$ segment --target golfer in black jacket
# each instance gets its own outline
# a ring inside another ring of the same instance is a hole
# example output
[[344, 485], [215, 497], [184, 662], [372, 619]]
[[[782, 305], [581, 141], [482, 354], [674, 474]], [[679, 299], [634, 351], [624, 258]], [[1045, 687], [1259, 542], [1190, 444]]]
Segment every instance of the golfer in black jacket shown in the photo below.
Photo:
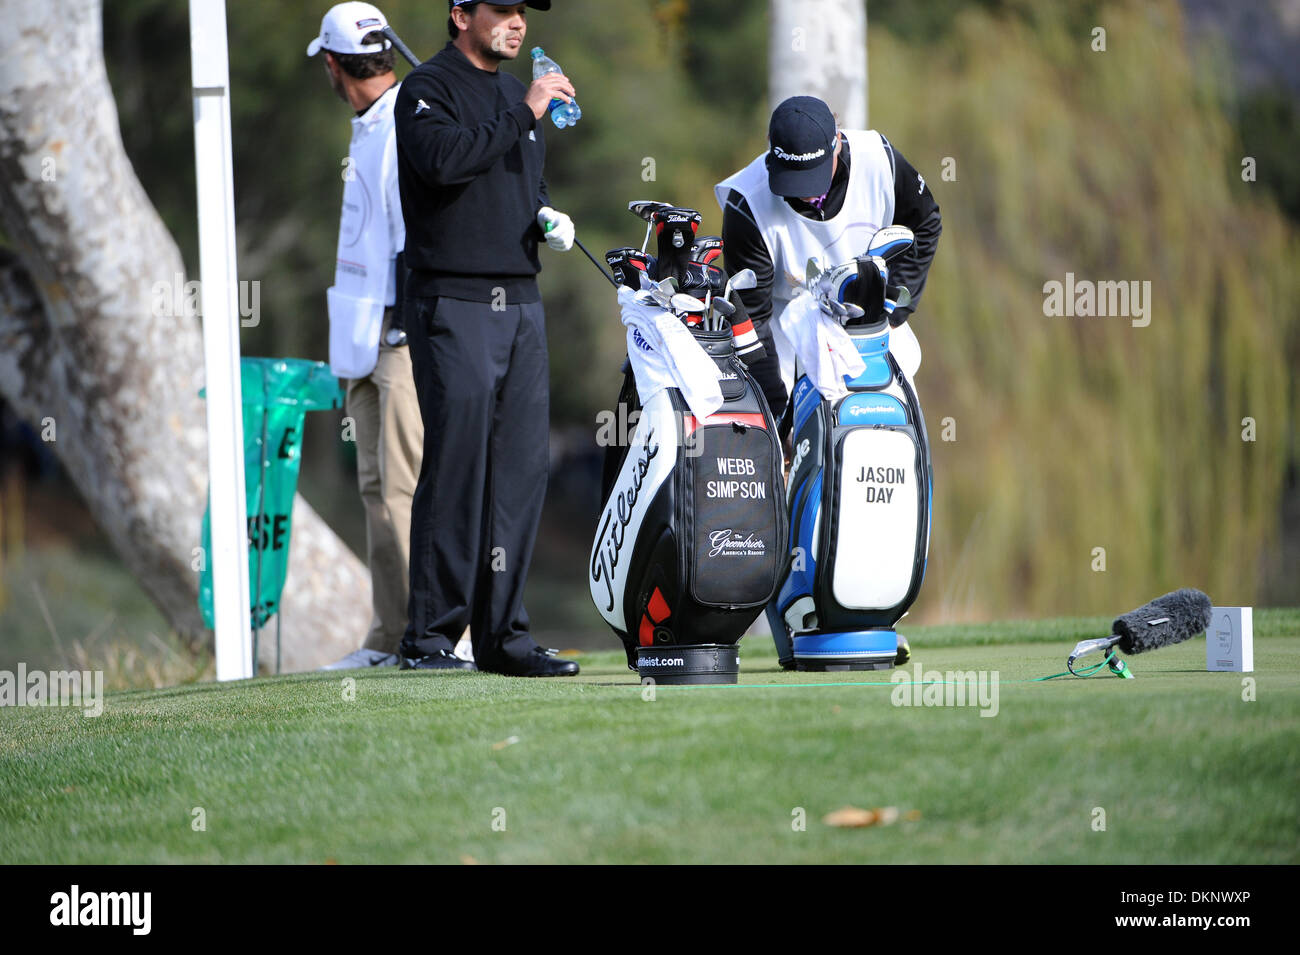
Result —
[[478, 669], [518, 676], [556, 676], [577, 674], [577, 663], [555, 658], [532, 640], [522, 597], [546, 489], [548, 461], [548, 364], [543, 309], [536, 280], [539, 241], [564, 251], [574, 243], [570, 217], [550, 209], [542, 174], [545, 146], [541, 122], [552, 99], [571, 100], [575, 90], [563, 75], [551, 74], [527, 86], [497, 67], [523, 50], [526, 6], [549, 10], [550, 0], [505, 4], [451, 0], [448, 27], [453, 41], [403, 81], [394, 109], [401, 199], [406, 224], [406, 325], [425, 434], [422, 468], [413, 501], [410, 566], [410, 620], [400, 648], [404, 667], [422, 669], [474, 669], [451, 651], [468, 623]]

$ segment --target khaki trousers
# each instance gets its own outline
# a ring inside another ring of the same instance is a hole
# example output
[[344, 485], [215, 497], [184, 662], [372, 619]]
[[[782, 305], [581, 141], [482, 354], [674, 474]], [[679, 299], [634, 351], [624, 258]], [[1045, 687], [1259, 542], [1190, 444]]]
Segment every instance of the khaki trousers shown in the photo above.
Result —
[[[372, 580], [372, 623], [363, 647], [386, 653], [396, 653], [408, 621], [409, 558], [412, 499], [420, 471], [424, 429], [416, 392], [408, 346], [393, 348], [383, 343], [382, 334], [377, 366], [368, 377], [347, 381], [345, 412], [354, 421], [358, 484], [366, 515], [368, 563]], [[385, 315], [384, 333], [390, 323]]]

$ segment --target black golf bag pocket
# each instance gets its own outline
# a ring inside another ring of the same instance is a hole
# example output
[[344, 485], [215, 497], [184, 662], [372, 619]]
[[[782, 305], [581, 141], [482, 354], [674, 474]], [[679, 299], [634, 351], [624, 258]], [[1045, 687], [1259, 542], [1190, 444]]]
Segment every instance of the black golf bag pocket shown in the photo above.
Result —
[[604, 500], [591, 553], [589, 585], [595, 607], [624, 644], [630, 666], [636, 667], [636, 648], [663, 645], [729, 644], [737, 641], [773, 596], [785, 572], [787, 527], [781, 453], [772, 417], [759, 388], [735, 356], [729, 331], [692, 333], [722, 370], [723, 406], [702, 421], [695, 418], [677, 388], [662, 389], [640, 408], [631, 369], [626, 375], [618, 413], [634, 428], [624, 447], [607, 447]]
[[760, 414], [757, 421], [745, 422], [726, 415], [721, 423], [705, 423], [695, 434], [699, 437], [686, 460], [691, 488], [683, 538], [691, 549], [687, 556], [692, 599], [703, 605], [731, 609], [763, 606], [773, 596], [784, 561], [784, 534], [780, 518], [783, 494], [780, 449], [773, 432], [765, 427]]

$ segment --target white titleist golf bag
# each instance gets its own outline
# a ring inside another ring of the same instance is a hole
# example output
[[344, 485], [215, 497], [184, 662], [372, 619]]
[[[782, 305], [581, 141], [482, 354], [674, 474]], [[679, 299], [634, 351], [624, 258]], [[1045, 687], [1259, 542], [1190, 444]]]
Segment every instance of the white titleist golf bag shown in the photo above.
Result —
[[921, 409], [912, 382], [890, 350], [890, 314], [910, 298], [905, 288], [888, 288], [887, 260], [912, 245], [911, 230], [893, 226], [878, 233], [867, 253], [855, 263], [822, 272], [810, 262], [808, 284], [826, 314], [838, 319], [865, 367], [859, 374], [842, 376], [845, 385], [832, 401], [823, 395], [802, 362], [798, 362], [791, 403], [793, 456], [788, 483], [792, 562], [769, 618], [783, 666], [809, 670], [892, 668], [900, 645], [894, 626], [917, 597], [925, 571], [929, 543], [932, 483], [929, 443]]
[[[736, 682], [736, 643], [776, 593], [787, 563], [783, 460], [775, 422], [760, 389], [737, 356], [733, 330], [712, 311], [701, 311], [679, 294], [662, 304], [677, 331], [711, 378], [716, 367], [722, 406], [698, 419], [679, 387], [662, 387], [641, 407], [633, 362], [627, 368], [616, 414], [620, 430], [629, 429], [626, 441], [607, 442], [603, 498], [589, 565], [589, 586], [594, 605], [624, 645], [630, 667], [661, 682]], [[667, 225], [661, 230], [659, 264], [666, 270], [665, 232], [684, 221], [687, 229], [699, 225], [670, 207], [654, 203]], [[652, 344], [630, 325], [629, 346], [652, 352]], [[722, 291], [686, 287], [701, 301], [719, 302]], [[650, 274], [644, 285], [649, 288], [659, 275]], [[664, 296], [670, 287], [666, 276], [662, 281]]]

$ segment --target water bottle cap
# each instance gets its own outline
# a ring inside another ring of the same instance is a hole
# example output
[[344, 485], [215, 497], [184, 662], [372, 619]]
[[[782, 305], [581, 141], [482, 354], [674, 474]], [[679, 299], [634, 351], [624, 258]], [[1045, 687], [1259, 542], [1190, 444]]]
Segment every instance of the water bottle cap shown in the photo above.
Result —
[[541, 59], [544, 55], [543, 49], [540, 46], [532, 48], [531, 55], [533, 59]]

